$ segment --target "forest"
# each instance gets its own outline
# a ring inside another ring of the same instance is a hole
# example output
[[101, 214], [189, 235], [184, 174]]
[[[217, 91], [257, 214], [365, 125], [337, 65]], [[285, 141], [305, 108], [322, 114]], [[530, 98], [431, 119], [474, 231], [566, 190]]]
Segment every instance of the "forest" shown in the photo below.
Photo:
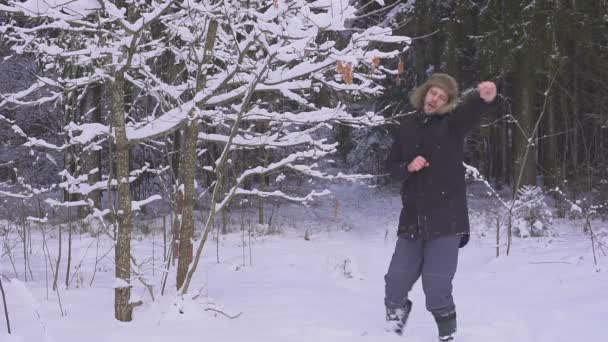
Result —
[[[514, 238], [552, 236], [551, 219], [579, 220], [594, 266], [601, 264], [608, 241], [605, 220], [608, 216], [608, 2], [604, 0], [396, 0], [200, 0], [0, 0], [0, 235], [2, 239], [0, 280], [39, 281], [46, 271], [46, 291], [72, 288], [86, 268], [79, 260], [83, 235], [91, 239], [91, 246], [107, 243], [113, 275], [113, 316], [117, 321], [132, 322], [135, 308], [146, 304], [132, 295], [136, 288], [144, 288], [152, 300], [170, 290], [176, 296], [188, 296], [200, 261], [213, 253], [211, 243], [220, 244], [220, 235], [255, 233], [255, 228], [269, 235], [280, 232], [281, 216], [297, 222], [312, 207], [328, 211], [330, 226], [356, 197], [335, 197], [335, 187], [374, 189], [380, 197], [396, 195], [400, 179], [391, 176], [387, 159], [397, 127], [395, 119], [414, 113], [408, 95], [434, 73], [447, 73], [457, 79], [462, 96], [475, 90], [479, 82], [489, 80], [498, 85], [497, 103], [465, 143], [467, 182], [494, 205], [483, 224], [493, 244], [489, 255], [510, 254]], [[161, 237], [154, 252], [136, 240], [153, 231]], [[147, 270], [149, 252], [161, 254], [153, 268], [162, 275], [151, 276]], [[98, 254], [86, 267], [94, 279], [101, 259]], [[299, 231], [308, 242], [315, 229], [307, 226]], [[394, 220], [381, 228], [382, 234], [393, 235]], [[351, 273], [344, 258], [342, 273]], [[78, 253], [71, 248], [80, 238]], [[243, 265], [246, 244], [242, 235]]]

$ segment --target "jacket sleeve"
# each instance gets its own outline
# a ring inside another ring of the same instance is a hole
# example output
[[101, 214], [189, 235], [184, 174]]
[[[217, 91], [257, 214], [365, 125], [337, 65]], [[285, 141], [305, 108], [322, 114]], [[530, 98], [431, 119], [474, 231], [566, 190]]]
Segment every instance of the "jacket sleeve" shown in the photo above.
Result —
[[449, 126], [451, 130], [462, 136], [467, 135], [468, 133], [479, 125], [481, 117], [484, 113], [491, 109], [495, 101], [491, 103], [487, 103], [479, 97], [479, 93], [475, 91], [466, 98], [464, 102], [459, 105], [450, 115], [449, 120]]
[[407, 178], [407, 174], [406, 167], [407, 161], [405, 156], [404, 156], [402, 143], [401, 138], [401, 125], [403, 122], [401, 120], [399, 125], [394, 131], [393, 138], [393, 142], [389, 154], [387, 162], [388, 164], [388, 169], [393, 179], [402, 179]]

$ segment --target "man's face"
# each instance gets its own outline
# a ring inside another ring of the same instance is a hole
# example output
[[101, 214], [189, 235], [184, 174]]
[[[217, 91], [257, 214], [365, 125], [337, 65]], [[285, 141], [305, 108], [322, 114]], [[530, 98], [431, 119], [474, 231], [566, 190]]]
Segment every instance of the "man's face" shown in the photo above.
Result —
[[447, 92], [443, 89], [436, 86], [432, 86], [427, 92], [425, 96], [424, 103], [424, 112], [427, 114], [435, 114], [444, 107], [447, 103], [449, 98]]

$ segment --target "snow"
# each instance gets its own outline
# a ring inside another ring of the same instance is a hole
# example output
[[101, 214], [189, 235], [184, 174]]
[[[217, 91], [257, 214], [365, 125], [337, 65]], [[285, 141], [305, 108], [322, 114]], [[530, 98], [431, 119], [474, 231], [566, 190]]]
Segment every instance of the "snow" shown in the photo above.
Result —
[[413, 12], [415, 3], [415, 0], [407, 0], [407, 2], [405, 3], [399, 3], [395, 6], [386, 14], [385, 18], [382, 23], [382, 26], [388, 26], [392, 23], [391, 22], [396, 20], [399, 15], [403, 13], [409, 13]]
[[[16, 8], [20, 11], [32, 16], [44, 16], [53, 17], [58, 19], [71, 20], [78, 20], [83, 18], [97, 9], [101, 8], [98, 0], [28, 0], [24, 1], [10, 1], [11, 4], [15, 3], [19, 5], [15, 8], [3, 5], [0, 5], [0, 11], [16, 12]], [[69, 6], [69, 10], [64, 9]]]
[[152, 195], [146, 199], [139, 201], [132, 201], [132, 210], [135, 211], [140, 210], [146, 205], [152, 202], [159, 200], [160, 200], [163, 198], [159, 195]]
[[[339, 52], [331, 40], [317, 46], [314, 38], [320, 30], [345, 30], [345, 23], [356, 16], [356, 9], [347, 2], [338, 0], [298, 1], [292, 3], [277, 1], [276, 6], [269, 6], [261, 13], [253, 9], [244, 10], [238, 5], [230, 3], [223, 4], [227, 17], [234, 16], [254, 28], [239, 32], [243, 37], [233, 42], [233, 32], [224, 30], [224, 24], [220, 25], [214, 55], [225, 63], [225, 71], [210, 74], [205, 85], [188, 102], [183, 93], [194, 86], [191, 79], [180, 84], [170, 85], [162, 81], [149, 66], [154, 59], [168, 50], [175, 54], [176, 62], [185, 61], [187, 70], [192, 71], [202, 67], [194, 62], [200, 60], [203, 49], [182, 48], [162, 39], [152, 41], [143, 39], [139, 48], [129, 54], [124, 51], [152, 22], [159, 20], [170, 26], [169, 36], [178, 36], [189, 42], [199, 38], [198, 27], [207, 20], [210, 11], [217, 11], [204, 4], [181, 4], [184, 8], [163, 18], [159, 19], [176, 1], [156, 1], [140, 9], [137, 19], [127, 20], [125, 8], [106, 0], [53, 0], [49, 1], [28, 0], [0, 5], [0, 9], [16, 12], [22, 11], [27, 16], [45, 16], [45, 22], [33, 27], [11, 26], [11, 36], [19, 42], [12, 48], [18, 55], [29, 49], [44, 57], [49, 71], [67, 60], [96, 69], [95, 73], [76, 79], [41, 77], [26, 89], [2, 97], [0, 107], [11, 105], [26, 106], [40, 105], [61, 100], [65, 89], [77, 91], [89, 85], [112, 79], [113, 69], [130, 63], [124, 79], [163, 103], [168, 97], [172, 99], [161, 109], [159, 105], [146, 119], [128, 127], [127, 136], [133, 144], [165, 135], [177, 129], [187, 120], [189, 114], [206, 115], [216, 120], [224, 114], [220, 110], [204, 112], [198, 108], [238, 103], [247, 93], [276, 91], [282, 98], [295, 101], [309, 108], [313, 108], [306, 95], [312, 84], [312, 78], [323, 82], [321, 73], [334, 67], [339, 58], [356, 66], [375, 57], [387, 58], [396, 56], [399, 51], [381, 52], [376, 50], [368, 51], [369, 42], [409, 43], [409, 37], [394, 36], [390, 29], [372, 27], [358, 34]], [[81, 132], [71, 137], [69, 144], [88, 144], [98, 137], [108, 135], [109, 129], [105, 125], [70, 123], [66, 130]], [[352, 122], [358, 122], [340, 108], [335, 109], [323, 108], [317, 111], [317, 119], [314, 112], [298, 113], [298, 122], [319, 120], [323, 117]], [[350, 90], [368, 94], [377, 94], [383, 89], [356, 72], [357, 85], [348, 85], [332, 82], [325, 83], [337, 89]], [[73, 47], [47, 37], [40, 33], [50, 29], [70, 31], [84, 40], [83, 46]], [[71, 145], [57, 145], [36, 137], [28, 137], [27, 147], [62, 151]], [[107, 22], [112, 22], [116, 28], [112, 32], [96, 31]], [[111, 57], [111, 62], [105, 59], [101, 68], [94, 59]], [[89, 14], [103, 9], [97, 21]], [[114, 37], [108, 41], [99, 37], [101, 33]], [[15, 125], [15, 133], [25, 135], [21, 129]], [[284, 120], [279, 113], [271, 113], [275, 117]], [[236, 42], [240, 53], [233, 53]], [[87, 30], [97, 33], [89, 37]], [[257, 52], [254, 59], [249, 52]], [[216, 19], [222, 21], [223, 14]], [[186, 15], [188, 9], [194, 10]]]
[[583, 211], [580, 206], [577, 205], [573, 203], [571, 206], [570, 210], [574, 212], [580, 213], [584, 212]]
[[109, 132], [109, 127], [98, 123], [86, 123], [79, 125], [75, 124], [74, 122], [70, 122], [66, 127], [71, 134], [75, 132], [81, 132], [76, 137], [71, 138], [72, 142], [81, 144], [85, 145], [94, 140], [98, 135], [103, 134], [103, 132]]
[[113, 288], [126, 288], [131, 287], [131, 284], [130, 284], [124, 280], [119, 278], [116, 278], [114, 279]]
[[130, 127], [127, 127], [127, 136], [129, 140], [142, 140], [156, 136], [160, 134], [163, 134], [177, 128], [179, 124], [187, 118], [187, 113], [194, 109], [195, 105], [195, 101], [190, 101], [168, 111], [164, 114], [156, 119], [138, 128], [134, 129]]
[[[280, 235], [259, 235], [269, 230], [267, 225], [251, 226], [251, 233], [237, 231], [220, 237], [218, 253], [215, 241], [209, 241], [203, 253], [202, 263], [187, 296], [175, 295], [173, 272], [167, 284], [168, 293], [160, 297], [162, 234], [158, 220], [146, 223], [154, 233], [134, 236], [133, 252], [137, 260], [154, 259], [157, 264], [142, 267], [149, 282], [155, 285], [155, 302], [139, 282], [131, 281], [133, 289], [132, 301], [143, 300], [145, 304], [135, 309], [133, 322], [124, 323], [113, 320], [113, 288], [128, 284], [114, 277], [112, 243], [106, 235], [99, 235], [99, 252], [83, 251], [97, 241], [86, 234], [74, 239], [74, 264], [85, 258], [76, 281], [67, 290], [62, 283], [59, 292], [65, 316], [61, 315], [57, 295], [50, 290], [47, 298], [41, 248], [35, 248], [31, 260], [35, 281], [3, 280], [14, 334], [7, 336], [2, 316], [0, 341], [81, 341], [84, 335], [90, 342], [115, 341], [198, 341], [202, 339], [240, 342], [379, 341], [435, 341], [435, 323], [425, 308], [421, 283], [417, 282], [411, 294], [414, 308], [403, 338], [384, 333], [383, 280], [395, 243], [395, 230], [401, 202], [396, 191], [344, 186], [331, 186], [333, 195], [314, 202], [308, 207], [285, 205], [277, 212], [274, 224]], [[558, 237], [515, 239], [510, 254], [495, 258], [495, 237], [483, 218], [489, 200], [476, 197], [472, 204], [473, 236], [468, 246], [461, 250], [454, 292], [459, 318], [458, 342], [512, 342], [602, 341], [605, 318], [608, 312], [608, 258], [600, 255], [598, 267], [594, 266], [590, 240], [582, 232], [580, 222], [564, 220], [557, 222]], [[1, 258], [0, 265], [3, 276], [15, 277], [8, 258]], [[46, 243], [52, 254], [56, 255], [57, 241], [55, 236]], [[89, 286], [96, 255], [100, 258], [94, 282]], [[34, 245], [41, 243], [40, 233], [32, 236]], [[598, 232], [607, 223], [597, 222]], [[17, 252], [15, 264], [23, 265]], [[65, 274], [62, 264], [59, 280]]]
[[73, 201], [68, 201], [62, 202], [49, 198], [48, 198], [44, 201], [52, 207], [64, 207], [68, 208], [84, 206], [92, 206], [92, 200], [84, 201], [85, 200]]
[[0, 197], [4, 196], [9, 197], [15, 198], [19, 198], [23, 199], [32, 197], [32, 195], [28, 195], [18, 194], [8, 192], [0, 190]]
[[392, 36], [392, 30], [389, 28], [383, 28], [376, 26], [372, 26], [374, 27], [367, 28], [364, 32], [360, 33], [353, 33], [353, 41], [364, 40], [389, 43], [398, 43], [402, 42], [408, 45], [412, 44], [411, 43], [411, 38], [402, 36]]
[[[233, 145], [238, 146], [246, 146], [250, 147], [263, 146], [281, 147], [292, 146], [303, 144], [312, 144], [319, 143], [314, 141], [310, 135], [303, 132], [299, 131], [285, 134], [284, 136], [280, 137], [276, 135], [268, 136], [267, 135], [253, 136], [248, 135], [244, 136], [235, 136], [232, 142]], [[229, 136], [219, 134], [199, 133], [199, 139], [205, 141], [220, 142], [224, 143], [228, 142]]]
[[289, 196], [282, 192], [277, 190], [270, 192], [266, 192], [258, 190], [259, 189], [249, 190], [242, 189], [238, 188], [240, 189], [236, 189], [235, 194], [244, 195], [256, 195], [262, 197], [279, 197], [297, 202], [303, 202], [305, 203], [309, 201], [313, 200], [314, 197], [318, 197], [327, 195], [331, 193], [328, 189], [320, 192], [316, 192], [314, 191], [305, 197], [297, 197]]
[[[122, 25], [128, 28], [128, 31], [133, 32], [139, 32], [146, 25], [148, 25], [152, 22], [170, 7], [174, 2], [168, 0], [161, 4], [155, 3], [154, 9], [150, 12], [144, 13], [141, 16], [136, 22], [132, 24], [126, 21], [121, 21]], [[122, 13], [116, 17], [122, 17]], [[108, 2], [104, 1], [106, 4], [110, 4]], [[119, 13], [114, 13], [112, 14], [116, 15]]]

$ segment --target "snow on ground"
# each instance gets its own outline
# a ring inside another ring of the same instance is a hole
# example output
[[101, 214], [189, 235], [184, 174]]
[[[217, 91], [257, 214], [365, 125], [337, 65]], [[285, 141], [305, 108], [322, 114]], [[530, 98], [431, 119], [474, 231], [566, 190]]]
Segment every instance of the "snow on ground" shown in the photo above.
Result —
[[[176, 298], [169, 279], [170, 294], [160, 297], [160, 264], [162, 260], [162, 238], [158, 234], [138, 235], [132, 245], [139, 260], [151, 260], [153, 239], [156, 270], [152, 276], [152, 262], [147, 263], [146, 275], [155, 286], [156, 301], [152, 302], [145, 289], [137, 283], [132, 297], [144, 300], [144, 305], [135, 309], [133, 323], [124, 323], [113, 320], [113, 251], [98, 264], [94, 283], [90, 286], [97, 250], [99, 257], [111, 247], [107, 238], [98, 240], [85, 234], [75, 238], [73, 269], [86, 256], [69, 289], [60, 286], [61, 313], [57, 294], [47, 290], [40, 238], [33, 235], [32, 270], [34, 281], [3, 281], [7, 296], [13, 335], [6, 335], [4, 316], [0, 310], [0, 341], [80, 341], [84, 339], [93, 342], [145, 341], [149, 342], [174, 340], [179, 341], [290, 342], [307, 341], [436, 341], [436, 333], [433, 318], [425, 309], [421, 284], [417, 283], [411, 295], [415, 307], [403, 338], [384, 333], [383, 280], [395, 242], [395, 228], [400, 206], [398, 194], [373, 189], [340, 188], [337, 194], [307, 208], [288, 206], [280, 208], [275, 225], [283, 233], [276, 235], [255, 235], [243, 250], [242, 233], [236, 232], [221, 236], [218, 254], [215, 241], [209, 242], [187, 299]], [[590, 240], [581, 231], [582, 223], [575, 221], [557, 221], [558, 237], [515, 239], [510, 256], [495, 257], [495, 238], [485, 226], [483, 200], [475, 199], [472, 205], [483, 209], [473, 210], [474, 233], [468, 246], [462, 250], [454, 286], [459, 320], [458, 342], [485, 342], [532, 341], [537, 342], [604, 341], [606, 334], [603, 330], [608, 314], [608, 257], [600, 256], [598, 267], [594, 265]], [[14, 279], [14, 272], [8, 257], [3, 256], [0, 262], [2, 274]], [[15, 251], [17, 272], [23, 280], [23, 261]], [[57, 246], [56, 236], [48, 244], [54, 258]], [[596, 222], [597, 229], [605, 228], [606, 223]], [[59, 278], [61, 285], [65, 282], [63, 270]], [[308, 228], [310, 240], [303, 239]], [[67, 259], [63, 253], [62, 270]]]

